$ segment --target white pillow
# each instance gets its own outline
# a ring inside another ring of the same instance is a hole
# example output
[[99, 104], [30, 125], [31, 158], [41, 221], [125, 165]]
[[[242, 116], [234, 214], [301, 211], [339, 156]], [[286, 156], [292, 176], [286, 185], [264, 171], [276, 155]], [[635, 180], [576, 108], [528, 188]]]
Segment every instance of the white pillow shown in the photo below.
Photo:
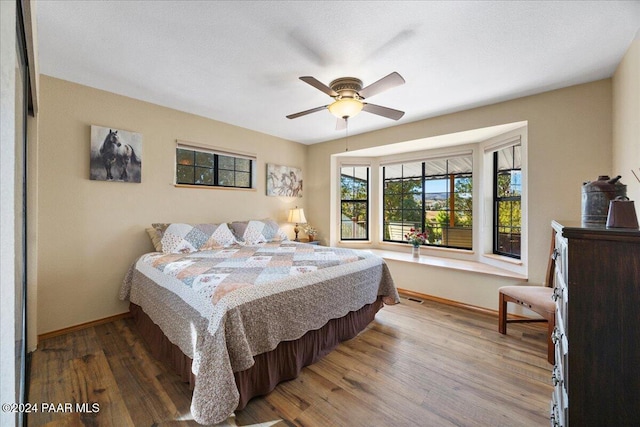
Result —
[[166, 229], [161, 240], [162, 252], [167, 253], [189, 253], [204, 250], [210, 250], [225, 247], [233, 244], [237, 242], [226, 223], [218, 224], [194, 224], [172, 223]]
[[277, 222], [271, 219], [265, 219], [263, 220], [239, 221], [235, 221], [230, 224], [232, 230], [238, 241], [244, 244], [251, 245], [267, 242], [275, 242], [288, 240], [286, 233], [280, 228]]

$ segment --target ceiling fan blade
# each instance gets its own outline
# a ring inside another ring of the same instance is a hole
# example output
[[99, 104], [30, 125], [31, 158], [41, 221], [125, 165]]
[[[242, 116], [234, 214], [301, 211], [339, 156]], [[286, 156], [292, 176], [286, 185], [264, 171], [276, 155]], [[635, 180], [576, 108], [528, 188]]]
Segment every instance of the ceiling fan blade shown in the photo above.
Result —
[[319, 90], [332, 97], [338, 96], [339, 94], [329, 87], [315, 78], [311, 76], [304, 76], [299, 79], [305, 82]]
[[375, 82], [364, 88], [358, 92], [359, 96], [363, 98], [368, 98], [382, 92], [405, 83], [405, 80], [397, 72], [393, 72], [388, 75]]
[[363, 110], [364, 111], [395, 120], [399, 120], [405, 113], [403, 111], [397, 110], [390, 108], [368, 103], [364, 103]]
[[307, 110], [293, 114], [292, 114], [285, 116], [289, 119], [292, 119], [316, 112], [326, 109], [328, 106], [326, 105]]
[[347, 125], [347, 120], [343, 118], [337, 118], [336, 127], [336, 131], [338, 131], [346, 129]]

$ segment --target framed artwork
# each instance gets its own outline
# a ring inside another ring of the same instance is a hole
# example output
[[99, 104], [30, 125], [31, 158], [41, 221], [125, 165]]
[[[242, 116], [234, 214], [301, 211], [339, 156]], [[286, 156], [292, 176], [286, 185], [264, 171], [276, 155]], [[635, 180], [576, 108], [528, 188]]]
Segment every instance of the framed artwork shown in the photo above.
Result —
[[90, 180], [141, 183], [142, 158], [142, 135], [138, 133], [91, 125]]
[[298, 168], [271, 164], [267, 164], [267, 179], [266, 190], [267, 196], [277, 196], [298, 197], [302, 197], [303, 185], [302, 170]]

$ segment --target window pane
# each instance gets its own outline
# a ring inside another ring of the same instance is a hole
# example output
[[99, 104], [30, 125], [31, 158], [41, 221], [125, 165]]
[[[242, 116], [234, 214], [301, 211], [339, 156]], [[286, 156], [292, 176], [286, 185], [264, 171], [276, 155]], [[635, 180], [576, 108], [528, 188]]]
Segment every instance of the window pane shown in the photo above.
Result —
[[428, 240], [429, 244], [439, 245], [443, 245], [442, 236], [442, 227], [439, 223], [434, 220], [429, 220], [426, 225], [426, 229], [428, 230]]
[[209, 168], [197, 167], [195, 169], [195, 183], [202, 185], [214, 185], [213, 173], [213, 169]]
[[462, 157], [458, 157], [452, 158], [447, 160], [447, 174], [455, 174], [472, 173], [473, 169], [472, 168], [472, 156], [464, 156]]
[[432, 160], [425, 162], [425, 176], [439, 176], [446, 175], [448, 170], [447, 165], [447, 159], [435, 159], [437, 160]]
[[195, 152], [192, 150], [187, 150], [178, 148], [177, 151], [176, 158], [177, 156], [177, 164], [184, 165], [193, 165], [194, 163], [194, 156]]
[[[472, 213], [473, 207], [472, 178], [467, 176], [464, 176], [454, 179], [454, 204], [453, 209], [455, 213], [454, 218], [454, 226], [472, 227], [473, 223]], [[468, 233], [464, 230], [465, 235]]]
[[190, 166], [177, 165], [177, 183], [182, 184], [194, 184], [194, 167]]
[[409, 227], [410, 228], [422, 229], [422, 214], [420, 210], [402, 210], [403, 214], [402, 218], [403, 222], [408, 223]]
[[418, 162], [414, 163], [407, 163], [402, 165], [402, 173], [404, 178], [413, 177], [421, 177], [422, 175], [422, 164], [421, 162]]
[[384, 213], [384, 221], [388, 223], [388, 222], [401, 221], [402, 219], [402, 210], [385, 210]]
[[513, 168], [516, 169], [521, 169], [522, 167], [522, 161], [521, 156], [522, 146], [518, 145], [514, 147], [514, 151], [513, 158], [514, 158], [513, 163]]
[[343, 202], [343, 212], [346, 217], [354, 221], [365, 221], [367, 214], [367, 202]]
[[341, 239], [345, 240], [352, 239], [367, 239], [367, 226], [366, 222], [342, 221], [341, 224]]
[[251, 177], [250, 173], [244, 172], [235, 172], [235, 185], [238, 187], [243, 187], [250, 188], [251, 184], [250, 177]]
[[445, 193], [447, 193], [449, 189], [448, 183], [448, 179], [426, 179], [425, 182], [425, 191], [427, 195], [431, 196], [427, 198], [437, 198], [441, 199], [447, 197]]
[[341, 200], [368, 200], [368, 167], [343, 167], [341, 170]]
[[402, 196], [402, 209], [421, 209], [422, 201], [422, 194], [406, 194]]
[[497, 227], [515, 227], [520, 228], [521, 224], [521, 201], [517, 200], [518, 201], [499, 201], [498, 204], [499, 213]]
[[407, 179], [403, 181], [403, 192], [406, 193], [421, 193], [422, 191], [422, 181], [421, 177], [416, 179]]
[[201, 152], [195, 151], [195, 163], [197, 166], [201, 166], [211, 168], [215, 167], [214, 166], [214, 154], [210, 153]]
[[519, 257], [521, 254], [520, 248], [521, 238], [520, 229], [504, 229], [498, 232], [498, 249], [500, 253], [511, 254]]
[[225, 170], [219, 170], [218, 173], [218, 185], [223, 186], [233, 186], [235, 185], [234, 178], [234, 173], [233, 171]]
[[235, 161], [235, 168], [237, 171], [250, 172], [251, 170], [251, 161], [248, 159], [236, 158]]
[[386, 181], [384, 185], [384, 188], [385, 194], [401, 194], [402, 192], [402, 187], [403, 183], [400, 179], [396, 181]]
[[220, 155], [218, 155], [218, 168], [221, 169], [230, 170], [234, 170], [235, 168], [235, 159], [232, 157]]
[[403, 169], [401, 164], [396, 164], [398, 165], [391, 165], [383, 167], [384, 173], [384, 179], [387, 180], [398, 178], [400, 178], [403, 176], [402, 173]]

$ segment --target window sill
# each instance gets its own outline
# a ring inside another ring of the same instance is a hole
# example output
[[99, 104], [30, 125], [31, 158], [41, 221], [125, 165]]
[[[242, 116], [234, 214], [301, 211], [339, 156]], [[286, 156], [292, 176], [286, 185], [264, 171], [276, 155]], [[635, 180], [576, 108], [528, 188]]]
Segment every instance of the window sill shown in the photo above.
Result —
[[[468, 255], [472, 255], [476, 252], [470, 249], [466, 249], [446, 247], [432, 246], [421, 246], [421, 250], [442, 253], [450, 253]], [[396, 251], [396, 247], [400, 251], [404, 251], [411, 246], [407, 243], [402, 243], [384, 241], [380, 242], [380, 246], [385, 246], [391, 248], [389, 251]]]
[[519, 259], [509, 257], [495, 254], [484, 254], [483, 257], [502, 262], [509, 263], [515, 265], [523, 265], [522, 261]]
[[249, 191], [253, 192], [257, 191], [256, 188], [245, 188], [237, 187], [215, 186], [202, 185], [180, 184], [172, 184], [177, 188], [189, 188], [198, 189], [221, 190], [226, 190], [245, 191]]
[[390, 260], [411, 263], [433, 267], [450, 269], [509, 278], [521, 280], [528, 280], [527, 276], [475, 261], [469, 261], [438, 257], [432, 256], [422, 255], [417, 259], [413, 258], [411, 253], [407, 253], [387, 250], [375, 249], [368, 249], [367, 251], [381, 257], [386, 260]]

